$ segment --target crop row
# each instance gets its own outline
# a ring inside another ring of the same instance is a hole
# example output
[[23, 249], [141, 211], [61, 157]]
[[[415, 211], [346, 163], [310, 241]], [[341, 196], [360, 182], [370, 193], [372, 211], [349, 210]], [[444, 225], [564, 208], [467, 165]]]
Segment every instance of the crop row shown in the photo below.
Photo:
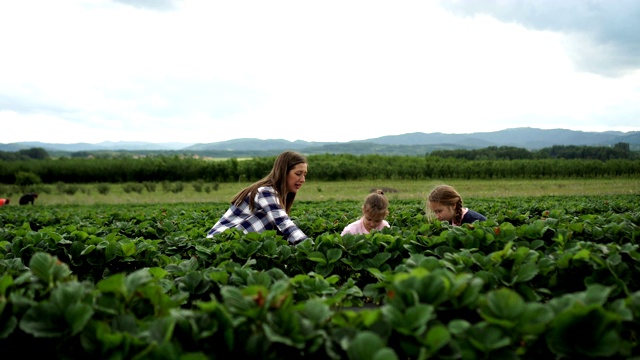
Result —
[[427, 358], [471, 359], [488, 358], [630, 358], [640, 356], [637, 340], [640, 328], [640, 255], [638, 248], [640, 214], [636, 208], [639, 196], [524, 198], [469, 203], [490, 219], [472, 226], [453, 227], [446, 223], [425, 221], [422, 204], [410, 201], [394, 202], [388, 219], [393, 226], [375, 234], [340, 237], [341, 228], [359, 215], [359, 204], [353, 202], [299, 203], [293, 218], [313, 238], [293, 247], [274, 232], [251, 235], [232, 230], [209, 239], [203, 236], [227, 204], [140, 205], [121, 208], [113, 206], [14, 207], [0, 210], [0, 346], [8, 350], [27, 340], [33, 346], [19, 349], [27, 356], [46, 351], [61, 358], [227, 358], [234, 356], [269, 358], [339, 358], [362, 359]]

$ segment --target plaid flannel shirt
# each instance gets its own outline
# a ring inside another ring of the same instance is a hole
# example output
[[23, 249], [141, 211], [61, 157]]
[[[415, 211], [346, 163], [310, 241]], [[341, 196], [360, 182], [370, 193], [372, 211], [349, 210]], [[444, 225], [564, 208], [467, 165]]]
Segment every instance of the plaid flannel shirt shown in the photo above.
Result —
[[276, 191], [271, 186], [264, 186], [259, 188], [256, 194], [253, 213], [249, 208], [249, 197], [247, 196], [239, 206], [232, 204], [219, 221], [212, 227], [207, 236], [207, 238], [231, 228], [237, 228], [245, 233], [254, 232], [260, 232], [277, 229], [291, 244], [296, 244], [306, 239], [307, 237], [290, 218], [279, 202]]

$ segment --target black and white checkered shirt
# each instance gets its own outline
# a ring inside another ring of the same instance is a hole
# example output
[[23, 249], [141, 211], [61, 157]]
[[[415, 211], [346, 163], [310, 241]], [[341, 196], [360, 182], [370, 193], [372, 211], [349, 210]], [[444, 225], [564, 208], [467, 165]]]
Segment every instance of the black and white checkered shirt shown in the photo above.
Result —
[[259, 188], [256, 194], [254, 206], [254, 210], [250, 212], [249, 205], [249, 197], [248, 195], [238, 207], [232, 204], [222, 217], [212, 228], [208, 233], [207, 237], [211, 237], [216, 234], [231, 228], [237, 228], [241, 230], [245, 233], [254, 232], [260, 232], [277, 229], [291, 244], [296, 244], [306, 239], [307, 237], [290, 218], [279, 202], [276, 191], [271, 186], [264, 186]]

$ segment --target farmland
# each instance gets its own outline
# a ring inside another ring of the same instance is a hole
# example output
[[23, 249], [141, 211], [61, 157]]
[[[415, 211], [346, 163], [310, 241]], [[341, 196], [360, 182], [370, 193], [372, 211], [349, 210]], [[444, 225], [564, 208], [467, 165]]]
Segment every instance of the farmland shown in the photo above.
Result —
[[[445, 358], [450, 359], [631, 358], [640, 356], [637, 340], [640, 329], [640, 255], [638, 251], [640, 190], [633, 179], [567, 180], [448, 181], [462, 192], [466, 205], [488, 216], [488, 221], [460, 227], [426, 220], [423, 212], [425, 192], [440, 181], [432, 180], [416, 184], [402, 181], [306, 182], [291, 215], [311, 239], [293, 247], [274, 232], [247, 235], [233, 230], [208, 239], [203, 236], [224, 210], [241, 183], [224, 184], [210, 193], [185, 190], [180, 200], [160, 191], [124, 194], [115, 184], [108, 195], [80, 191], [73, 195], [44, 192], [34, 206], [9, 206], [0, 208], [0, 347], [9, 350], [26, 341], [32, 346], [19, 348], [24, 357], [45, 353], [59, 358], [194, 359], [229, 358], [235, 356], [258, 358], [365, 359]], [[386, 187], [391, 201], [390, 228], [370, 235], [338, 236], [344, 225], [358, 218], [362, 198], [371, 188]], [[131, 203], [124, 199], [139, 196]]]
[[[386, 190], [386, 194], [391, 201], [400, 200], [425, 200], [427, 194], [435, 185], [445, 182], [455, 187], [462, 195], [464, 199], [493, 199], [502, 197], [584, 195], [625, 195], [640, 194], [640, 181], [634, 177], [601, 178], [539, 179], [468, 179], [382, 180], [317, 181], [310, 177], [297, 196], [297, 201], [361, 201], [372, 189], [379, 188]], [[178, 183], [156, 182], [149, 184], [120, 183], [112, 184], [41, 184], [29, 189], [38, 193], [37, 205], [153, 204], [198, 203], [227, 203], [241, 189], [250, 182], [226, 182], [222, 183], [204, 182], [182, 182]], [[0, 185], [0, 197], [8, 197], [13, 199], [12, 206], [17, 206], [17, 200], [23, 192], [15, 185]], [[98, 190], [106, 186], [108, 192], [102, 193]], [[182, 186], [179, 192], [173, 191], [178, 185]]]

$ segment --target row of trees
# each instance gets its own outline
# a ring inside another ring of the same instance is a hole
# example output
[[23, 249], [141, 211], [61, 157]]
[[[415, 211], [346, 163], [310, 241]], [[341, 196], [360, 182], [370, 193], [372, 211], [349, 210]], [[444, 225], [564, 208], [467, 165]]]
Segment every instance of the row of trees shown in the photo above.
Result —
[[0, 161], [9, 161], [34, 160], [45, 160], [50, 158], [49, 153], [45, 149], [41, 148], [32, 148], [28, 149], [24, 149], [14, 152], [0, 151]]
[[[514, 160], [537, 159], [582, 159], [606, 161], [616, 159], [640, 159], [640, 153], [631, 151], [629, 143], [620, 142], [612, 146], [592, 146], [558, 145], [538, 150], [531, 150], [510, 146], [492, 146], [480, 149], [469, 150], [463, 149], [450, 150], [412, 151], [407, 150], [411, 145], [398, 145], [398, 151], [389, 152], [388, 147], [371, 143], [347, 144], [341, 149], [334, 146], [333, 150], [321, 153], [334, 153], [363, 155], [375, 153], [390, 156], [416, 156], [425, 154], [430, 156], [471, 160]], [[136, 152], [132, 151], [106, 151], [91, 152], [87, 151], [73, 152], [63, 156], [57, 156], [64, 158], [97, 158], [106, 159], [136, 157], [136, 155], [147, 157], [156, 157], [180, 155], [197, 157], [196, 155], [211, 157], [210, 154], [194, 152], [180, 152], [167, 150], [159, 153], [151, 151]], [[35, 159], [41, 160], [51, 158], [48, 152], [40, 147], [14, 152], [6, 152], [0, 151], [0, 160], [7, 161], [13, 161]], [[243, 154], [221, 155], [225, 157], [257, 157], [255, 155]], [[273, 154], [257, 155], [263, 157], [274, 155], [277, 151]], [[377, 146], [382, 146], [378, 150]]]
[[639, 159], [640, 155], [631, 151], [628, 143], [619, 142], [612, 147], [604, 146], [577, 146], [573, 145], [563, 146], [553, 146], [549, 148], [544, 148], [537, 151], [530, 151], [522, 148], [506, 146], [499, 147], [493, 146], [481, 149], [467, 150], [462, 149], [456, 150], [436, 150], [430, 153], [431, 156], [436, 156], [446, 158], [453, 158], [471, 160], [503, 160], [546, 159], [581, 159], [606, 161], [616, 159]]
[[[398, 179], [458, 178], [469, 179], [515, 178], [634, 177], [640, 176], [640, 160], [611, 160], [607, 161], [551, 159], [533, 160], [469, 160], [428, 156], [336, 155], [308, 155], [309, 177], [322, 181]], [[0, 183], [14, 184], [18, 173], [34, 175], [44, 183], [105, 183], [160, 181], [189, 181], [203, 180], [217, 182], [254, 181], [268, 174], [272, 167], [275, 157], [256, 158], [249, 160], [230, 159], [217, 161], [209, 161], [175, 156], [137, 159], [128, 158], [116, 159], [65, 159], [42, 161], [37, 160], [0, 162]]]

